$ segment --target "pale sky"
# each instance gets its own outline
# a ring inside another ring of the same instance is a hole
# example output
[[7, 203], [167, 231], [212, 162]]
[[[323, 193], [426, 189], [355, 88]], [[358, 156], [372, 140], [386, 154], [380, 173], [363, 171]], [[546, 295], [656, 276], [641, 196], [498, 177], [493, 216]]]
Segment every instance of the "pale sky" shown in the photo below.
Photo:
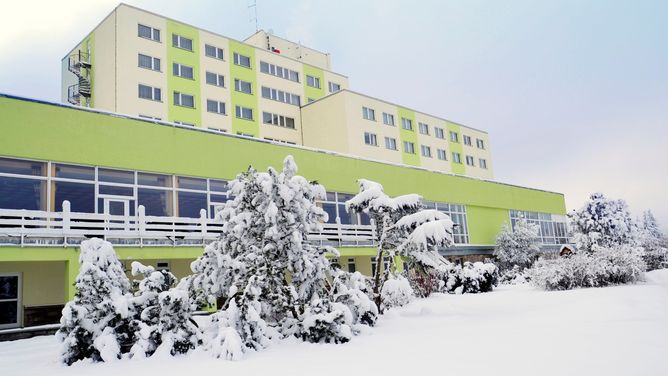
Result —
[[[565, 193], [568, 210], [581, 206], [588, 194], [599, 190], [610, 197], [626, 199], [635, 215], [651, 208], [664, 230], [668, 233], [668, 205], [664, 196], [668, 180], [668, 1], [563, 0], [446, 1], [340, 0], [335, 1], [257, 0], [258, 27], [332, 55], [333, 70], [349, 76], [351, 89], [489, 132], [495, 180]], [[7, 2], [0, 13], [0, 92], [54, 101], [60, 101], [60, 59], [107, 15], [118, 2], [106, 0], [24, 0]], [[130, 4], [237, 39], [243, 39], [256, 31], [248, 0], [210, 0], [206, 1], [128, 0]]]

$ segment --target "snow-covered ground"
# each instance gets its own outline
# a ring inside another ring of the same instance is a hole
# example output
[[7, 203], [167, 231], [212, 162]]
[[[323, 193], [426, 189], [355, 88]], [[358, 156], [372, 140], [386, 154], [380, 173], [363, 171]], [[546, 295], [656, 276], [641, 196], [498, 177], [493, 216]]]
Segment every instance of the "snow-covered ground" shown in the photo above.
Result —
[[557, 292], [538, 291], [529, 286], [503, 286], [491, 293], [472, 295], [436, 295], [424, 300], [418, 300], [403, 308], [389, 312], [380, 319], [376, 327], [345, 345], [313, 345], [292, 339], [279, 342], [263, 352], [247, 354], [243, 360], [235, 362], [213, 359], [207, 353], [197, 352], [184, 357], [118, 361], [114, 363], [82, 364], [66, 367], [57, 363], [58, 344], [53, 336], [10, 342], [0, 342], [0, 375], [124, 375], [139, 374], [190, 375], [211, 373], [233, 375], [400, 375], [440, 374], [459, 375], [668, 375], [668, 269], [648, 273], [646, 283], [625, 286]]

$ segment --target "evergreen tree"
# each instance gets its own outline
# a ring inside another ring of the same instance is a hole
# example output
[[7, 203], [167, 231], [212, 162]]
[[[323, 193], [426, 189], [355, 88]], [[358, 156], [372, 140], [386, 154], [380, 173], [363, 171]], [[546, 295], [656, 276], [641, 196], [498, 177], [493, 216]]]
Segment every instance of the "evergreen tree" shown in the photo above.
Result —
[[524, 218], [520, 218], [515, 224], [514, 229], [505, 223], [501, 231], [497, 236], [494, 254], [498, 262], [499, 267], [504, 271], [511, 270], [514, 266], [518, 266], [520, 270], [530, 267], [534, 261], [538, 256], [540, 249], [536, 242], [539, 233], [537, 225], [528, 223]]
[[668, 242], [661, 231], [655, 218], [650, 210], [646, 210], [643, 214], [639, 222], [639, 235], [640, 243], [644, 250], [644, 254], [643, 257], [647, 265], [647, 270], [653, 270], [668, 267]]

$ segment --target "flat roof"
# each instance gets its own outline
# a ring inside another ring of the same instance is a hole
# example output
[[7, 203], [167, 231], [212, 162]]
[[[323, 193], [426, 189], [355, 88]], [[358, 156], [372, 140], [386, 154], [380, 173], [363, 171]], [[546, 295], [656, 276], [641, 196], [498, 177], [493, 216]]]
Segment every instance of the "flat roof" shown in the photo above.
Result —
[[441, 171], [418, 166], [414, 166], [370, 158], [362, 157], [355, 155], [300, 145], [294, 145], [258, 138], [239, 135], [196, 127], [188, 126], [165, 121], [142, 118], [141, 117], [73, 105], [17, 96], [0, 92], [0, 98], [5, 98], [22, 101], [32, 102], [41, 104], [94, 113], [115, 117], [130, 119], [163, 126], [175, 127], [197, 132], [203, 132], [218, 136], [245, 139], [254, 142], [258, 142], [272, 144], [290, 148], [305, 150], [372, 162], [425, 171], [446, 175], [455, 176], [462, 178], [526, 189], [529, 189], [563, 196], [563, 193], [541, 189], [528, 187], [487, 179]]

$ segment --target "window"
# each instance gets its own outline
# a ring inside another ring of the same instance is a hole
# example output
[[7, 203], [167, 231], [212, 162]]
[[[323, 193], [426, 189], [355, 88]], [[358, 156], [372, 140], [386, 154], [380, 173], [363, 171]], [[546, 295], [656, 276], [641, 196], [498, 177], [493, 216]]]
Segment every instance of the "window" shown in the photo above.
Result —
[[458, 135], [458, 133], [451, 131], [450, 132], [450, 141], [453, 142], [459, 142]]
[[412, 125], [412, 120], [405, 118], [402, 117], [402, 128], [408, 130], [413, 130]]
[[461, 163], [461, 157], [460, 153], [452, 152], [452, 159], [454, 163], [462, 164]]
[[363, 114], [363, 118], [369, 120], [375, 121], [375, 112], [373, 109], [366, 107], [362, 107]]
[[306, 75], [307, 82], [306, 80], [307, 85], [312, 87], [320, 89], [320, 79], [321, 78], [308, 75]]
[[139, 98], [147, 99], [157, 101], [161, 101], [161, 89], [157, 88], [154, 88], [146, 85], [139, 84], [138, 87], [138, 94]]
[[299, 82], [299, 73], [293, 70], [262, 61], [260, 63], [260, 72], [265, 73], [272, 75], [296, 82]]
[[220, 60], [224, 60], [224, 52], [222, 48], [219, 48], [211, 45], [205, 44], [205, 55], [209, 57], [215, 58]]
[[361, 224], [366, 225], [370, 224], [370, 220], [367, 214], [361, 213], [355, 213], [346, 211], [345, 202], [353, 197], [353, 195], [345, 193], [327, 192], [325, 201], [321, 201], [320, 203], [323, 209], [328, 215], [327, 223], [338, 223], [346, 225], [353, 224]]
[[443, 139], [444, 139], [444, 131], [443, 129], [438, 127], [434, 127], [435, 136], [438, 138]]
[[226, 114], [225, 105], [225, 104], [226, 103], [213, 100], [207, 99], [207, 111], [210, 112], [220, 114]]
[[392, 150], [397, 150], [396, 139], [394, 138], [389, 137], [385, 137], [385, 145], [387, 149]]
[[463, 135], [463, 143], [466, 145], [470, 146], [472, 145], [471, 141], [471, 137], [467, 135]]
[[481, 149], [485, 149], [484, 140], [480, 139], [476, 139], [476, 142], [477, 148]]
[[21, 311], [22, 305], [20, 289], [21, 289], [21, 274], [17, 273], [0, 273], [0, 329], [14, 327], [21, 325], [22, 312]]
[[285, 103], [292, 104], [298, 106], [300, 105], [300, 96], [295, 94], [290, 93], [279, 90], [266, 87], [263, 86], [261, 89], [261, 93], [263, 98], [274, 100]]
[[291, 129], [295, 129], [295, 122], [294, 118], [290, 118], [285, 116], [271, 113], [267, 112], [263, 112], [263, 123], [270, 124]]
[[138, 24], [138, 36], [144, 38], [159, 42], [160, 42], [160, 30], [147, 26], [140, 24]]
[[174, 91], [174, 105], [186, 107], [194, 108], [194, 96]]
[[483, 169], [487, 169], [487, 166], [486, 159], [480, 158], [479, 161], [479, 167]]
[[206, 83], [212, 85], [221, 87], [225, 87], [225, 83], [224, 76], [222, 75], [207, 71], [206, 74]]
[[247, 93], [248, 94], [252, 94], [252, 83], [238, 79], [235, 79], [235, 90], [239, 92]]
[[189, 79], [194, 79], [194, 71], [192, 67], [176, 63], [173, 63], [173, 75], [176, 76]]
[[518, 220], [523, 217], [526, 222], [537, 226], [539, 231], [537, 241], [543, 244], [568, 244], [566, 220], [565, 216], [557, 215], [546, 213], [521, 211], [511, 210], [510, 213], [511, 224], [514, 229]]
[[425, 201], [423, 203], [426, 208], [440, 211], [450, 216], [451, 219], [455, 225], [453, 229], [454, 241], [457, 244], [466, 244], [469, 242], [468, 237], [468, 231], [465, 205], [442, 203], [429, 202]]
[[394, 126], [395, 126], [394, 115], [383, 112], [383, 123], [387, 125]]
[[148, 55], [138, 54], [138, 66], [144, 68], [157, 71], [160, 71], [161, 68], [160, 59], [149, 56]]
[[348, 258], [348, 272], [351, 273], [355, 273], [356, 271], [356, 267], [355, 258]]
[[405, 141], [403, 142], [404, 148], [404, 152], [408, 153], [409, 154], [415, 154], [415, 150], [413, 142]]
[[235, 52], [233, 56], [234, 56], [234, 64], [248, 68], [251, 68], [251, 62], [250, 57], [243, 55], [239, 54]]
[[472, 156], [466, 155], [466, 164], [469, 166], [475, 166], [474, 162], [474, 158]]
[[447, 160], [446, 154], [446, 150], [442, 149], [437, 149], [437, 158], [440, 160]]
[[364, 140], [365, 144], [373, 146], [377, 146], [377, 137], [375, 134], [367, 132], [365, 132], [364, 135]]
[[421, 155], [425, 157], [431, 158], [432, 157], [431, 153], [431, 149], [430, 147], [425, 145], [421, 145]]
[[332, 93], [336, 92], [341, 90], [341, 88], [340, 84], [335, 83], [331, 82], [329, 82], [329, 92]]
[[235, 108], [235, 114], [237, 118], [248, 120], [253, 120], [253, 109], [237, 105]]
[[419, 127], [419, 131], [420, 133], [425, 135], [429, 135], [429, 127], [427, 124], [423, 123], [419, 122], [421, 123], [418, 123]]
[[193, 51], [193, 40], [176, 34], [172, 34], [172, 43], [173, 47], [181, 48], [189, 51]]
[[23, 177], [18, 177], [0, 176], [0, 208], [10, 209], [45, 210], [47, 205], [47, 190], [46, 181], [38, 180], [48, 172], [45, 163], [0, 158], [0, 173], [6, 173], [18, 175], [26, 175]]

